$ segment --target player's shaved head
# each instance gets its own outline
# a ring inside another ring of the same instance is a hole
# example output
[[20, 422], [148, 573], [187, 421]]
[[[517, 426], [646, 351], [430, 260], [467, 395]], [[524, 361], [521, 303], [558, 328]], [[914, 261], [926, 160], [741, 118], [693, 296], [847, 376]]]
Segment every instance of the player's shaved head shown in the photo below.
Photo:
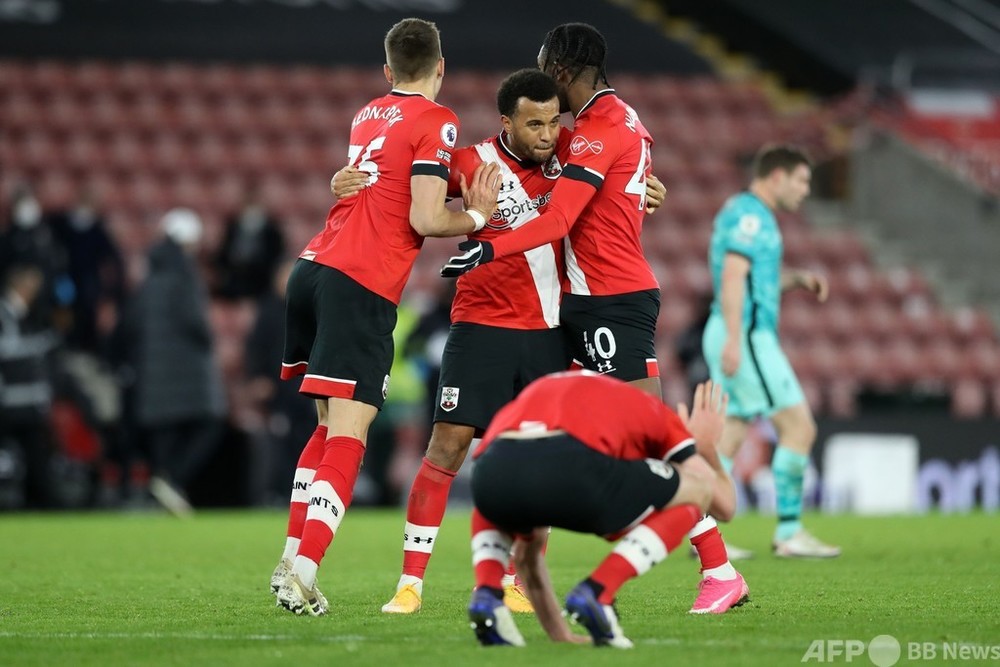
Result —
[[396, 82], [405, 83], [419, 80], [429, 76], [435, 69], [442, 56], [439, 31], [434, 23], [422, 19], [408, 18], [397, 23], [387, 32], [384, 43], [387, 63]]

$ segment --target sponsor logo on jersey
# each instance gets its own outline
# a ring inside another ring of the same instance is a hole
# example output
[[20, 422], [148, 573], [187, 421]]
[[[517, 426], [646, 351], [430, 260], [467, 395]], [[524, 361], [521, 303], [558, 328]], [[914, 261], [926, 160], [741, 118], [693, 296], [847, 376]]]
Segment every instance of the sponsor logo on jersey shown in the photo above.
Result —
[[596, 155], [601, 153], [604, 149], [603, 142], [597, 140], [592, 142], [582, 135], [577, 135], [571, 143], [570, 150], [573, 155], [580, 155], [587, 151], [589, 151]]
[[557, 179], [561, 174], [562, 170], [562, 166], [555, 154], [542, 166], [542, 171], [544, 176], [549, 179]]
[[455, 409], [458, 404], [460, 389], [455, 387], [443, 387], [440, 406], [444, 411], [449, 412]]
[[540, 208], [549, 202], [551, 198], [551, 192], [527, 199], [519, 199], [511, 195], [498, 201], [496, 209], [487, 224], [488, 228], [500, 230], [508, 228], [515, 224], [520, 216], [527, 214]]
[[440, 133], [441, 139], [444, 144], [450, 148], [454, 148], [456, 144], [458, 132], [457, 126], [453, 123], [449, 122], [442, 125]]

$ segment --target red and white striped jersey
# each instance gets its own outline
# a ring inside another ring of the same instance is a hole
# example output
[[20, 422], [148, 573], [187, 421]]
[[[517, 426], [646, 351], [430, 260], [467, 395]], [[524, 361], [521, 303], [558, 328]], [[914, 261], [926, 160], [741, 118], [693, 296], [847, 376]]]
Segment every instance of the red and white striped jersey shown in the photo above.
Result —
[[546, 376], [528, 385], [518, 396], [495, 415], [473, 457], [479, 457], [503, 431], [520, 431], [526, 435], [535, 432], [562, 430], [596, 451], [618, 459], [633, 460], [648, 458], [669, 459], [694, 450], [695, 441], [677, 414], [659, 400], [624, 382], [609, 376], [584, 371], [560, 373]]
[[423, 241], [422, 237], [411, 227], [409, 219], [411, 200], [410, 178], [414, 175], [439, 176], [446, 180], [458, 134], [458, 120], [453, 112], [419, 94], [393, 90], [387, 95], [369, 102], [355, 115], [350, 136], [349, 164], [369, 173], [369, 185], [356, 196], [338, 201], [330, 210], [324, 229], [312, 239], [300, 257], [338, 269], [369, 290], [397, 304]]
[[[558, 326], [563, 263], [561, 242], [555, 241], [532, 249], [493, 261], [458, 278], [451, 316], [452, 322], [465, 322], [516, 329], [544, 329]], [[549, 200], [569, 149], [570, 131], [563, 128], [557, 141], [554, 156], [544, 164], [519, 159], [504, 142], [503, 133], [481, 143], [456, 151], [452, 169], [452, 189], [457, 188], [458, 173], [464, 173], [467, 183], [480, 162], [497, 162], [501, 167], [502, 182], [496, 210], [484, 229], [470, 238], [493, 240], [537, 219]]]

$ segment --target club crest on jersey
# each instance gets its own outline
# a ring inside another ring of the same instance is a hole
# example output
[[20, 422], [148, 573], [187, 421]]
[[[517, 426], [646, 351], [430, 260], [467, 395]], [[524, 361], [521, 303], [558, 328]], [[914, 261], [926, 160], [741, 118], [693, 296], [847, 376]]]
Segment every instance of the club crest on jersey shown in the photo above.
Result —
[[739, 230], [744, 234], [751, 236], [755, 234], [760, 230], [761, 222], [760, 218], [756, 215], [752, 214], [745, 214], [739, 219], [738, 224]]
[[674, 475], [675, 472], [673, 466], [669, 465], [662, 460], [648, 458], [644, 460], [652, 473], [665, 479], [671, 479]]
[[562, 166], [557, 156], [553, 154], [553, 155], [545, 164], [542, 168], [543, 175], [549, 179], [557, 179], [561, 174], [562, 170]]
[[441, 139], [445, 145], [452, 149], [456, 146], [458, 130], [454, 123], [449, 122], [442, 125], [440, 133]]
[[443, 387], [441, 397], [440, 406], [444, 411], [449, 412], [455, 409], [458, 404], [460, 389], [455, 387]]
[[585, 152], [589, 151], [596, 155], [601, 153], [604, 149], [603, 142], [597, 140], [592, 142], [582, 135], [577, 135], [571, 143], [570, 150], [573, 155], [580, 155]]

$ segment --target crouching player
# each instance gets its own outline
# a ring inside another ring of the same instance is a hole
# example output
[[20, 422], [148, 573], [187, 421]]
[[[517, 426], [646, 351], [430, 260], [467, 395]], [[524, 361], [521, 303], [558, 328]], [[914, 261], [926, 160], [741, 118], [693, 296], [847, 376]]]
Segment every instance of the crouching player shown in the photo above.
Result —
[[[598, 567], [566, 595], [566, 616], [586, 627], [595, 646], [632, 647], [621, 629], [613, 603], [623, 583], [648, 571], [675, 549], [705, 513], [727, 522], [736, 510], [735, 490], [714, 449], [721, 434], [728, 400], [711, 381], [697, 387], [690, 412], [683, 403], [675, 413], [658, 400], [615, 378], [583, 371], [548, 375], [534, 382], [494, 417], [474, 455], [472, 547], [476, 584], [468, 610], [472, 628], [483, 645], [524, 645], [524, 641], [503, 601], [502, 579], [511, 553], [540, 623], [553, 641], [586, 642], [571, 632], [554, 593], [541, 548], [549, 526], [600, 536], [618, 544]], [[747, 602], [749, 591], [740, 574], [727, 608]]]

